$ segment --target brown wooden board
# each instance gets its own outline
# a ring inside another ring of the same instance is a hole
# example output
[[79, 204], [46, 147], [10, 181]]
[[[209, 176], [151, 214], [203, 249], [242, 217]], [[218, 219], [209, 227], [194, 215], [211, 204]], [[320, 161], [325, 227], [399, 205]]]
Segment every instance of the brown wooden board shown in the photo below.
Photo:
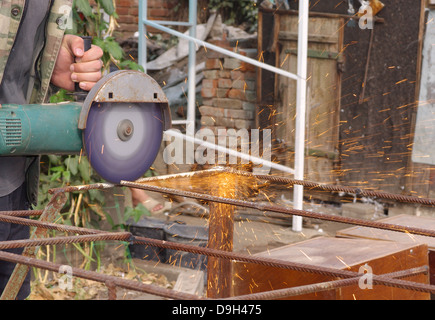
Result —
[[[374, 274], [383, 274], [415, 267], [428, 265], [427, 245], [418, 245], [406, 243], [393, 243], [364, 239], [344, 239], [329, 237], [318, 237], [309, 240], [285, 246], [255, 255], [261, 257], [265, 257], [293, 262], [359, 272], [359, 268], [366, 264], [371, 267]], [[247, 263], [235, 262], [233, 266], [233, 292], [235, 296], [239, 295], [273, 290], [335, 280], [336, 278], [317, 274], [270, 267]], [[374, 285], [372, 289], [362, 289], [357, 285], [332, 290], [306, 295], [293, 297], [290, 299], [351, 300], [375, 299], [373, 300], [430, 299], [430, 294], [378, 285]], [[420, 275], [405, 278], [410, 281], [428, 283], [428, 275]]]
[[[427, 244], [429, 252], [430, 282], [431, 284], [435, 284], [435, 238], [431, 237], [416, 235], [400, 232], [371, 228], [358, 226], [338, 231], [336, 234], [339, 237], [356, 238], [360, 238], [376, 240], [381, 240], [399, 242], [413, 244]], [[435, 218], [422, 216], [412, 216], [403, 214], [379, 220], [377, 221], [406, 226], [431, 230], [435, 230]]]
[[[342, 62], [342, 49], [343, 35], [342, 31], [343, 23], [342, 18], [318, 17], [310, 17], [308, 35], [308, 61], [307, 72], [308, 76], [307, 87], [306, 138], [307, 157], [306, 162], [306, 171], [305, 175], [307, 180], [329, 183], [335, 183], [335, 163], [338, 158], [339, 119], [340, 101], [340, 82], [341, 74], [339, 67]], [[286, 152], [294, 151], [295, 124], [297, 81], [281, 76], [276, 76], [276, 96], [275, 105], [276, 111], [277, 137], [286, 147]], [[277, 51], [277, 66], [292, 73], [297, 74], [297, 45], [298, 15], [282, 15], [279, 19], [280, 28], [276, 38], [279, 45]], [[286, 159], [285, 165], [294, 166], [292, 159]]]

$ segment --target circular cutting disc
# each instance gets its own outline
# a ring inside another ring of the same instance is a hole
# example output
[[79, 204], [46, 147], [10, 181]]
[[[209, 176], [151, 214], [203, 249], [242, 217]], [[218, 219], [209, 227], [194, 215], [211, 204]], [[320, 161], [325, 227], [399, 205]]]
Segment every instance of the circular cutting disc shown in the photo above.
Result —
[[133, 181], [141, 177], [150, 167], [156, 158], [161, 144], [163, 133], [163, 126], [162, 111], [160, 107], [153, 103], [138, 104], [132, 103], [94, 103], [89, 111], [86, 126], [83, 132], [84, 147], [91, 165], [100, 176], [111, 183], [117, 184], [122, 180]]

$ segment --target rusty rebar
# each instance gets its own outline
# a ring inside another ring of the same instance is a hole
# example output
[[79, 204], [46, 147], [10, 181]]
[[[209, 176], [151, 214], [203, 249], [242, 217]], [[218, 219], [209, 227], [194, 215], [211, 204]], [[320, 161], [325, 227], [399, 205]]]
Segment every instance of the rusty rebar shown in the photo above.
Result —
[[[249, 294], [226, 298], [223, 300], [269, 300], [286, 298], [295, 296], [321, 292], [353, 285], [359, 282], [364, 275], [360, 275], [359, 277], [335, 280], [324, 282], [293, 287]], [[396, 278], [401, 278], [423, 274], [428, 274], [428, 265], [404, 270], [381, 275], [385, 277]]]
[[252, 177], [257, 179], [270, 181], [291, 186], [295, 185], [301, 185], [312, 190], [320, 190], [332, 192], [342, 192], [362, 197], [378, 198], [410, 203], [428, 205], [435, 205], [435, 199], [414, 196], [404, 195], [393, 193], [363, 189], [355, 187], [327, 184], [304, 180], [299, 180], [281, 176], [257, 174], [254, 174], [250, 172], [238, 170], [234, 168], [218, 166], [210, 169], [191, 172], [152, 177], [137, 179], [136, 183], [144, 183], [158, 181], [163, 181], [167, 179], [182, 178], [189, 178], [205, 175], [224, 173], [228, 173], [241, 176]]
[[5, 222], [25, 225], [33, 227], [37, 227], [50, 230], [54, 230], [63, 232], [67, 232], [81, 234], [92, 234], [103, 233], [107, 232], [107, 231], [78, 227], [74, 226], [64, 225], [48, 222], [38, 220], [28, 219], [25, 218], [6, 215], [0, 215], [0, 221]]
[[[257, 264], [265, 266], [288, 269], [302, 272], [306, 272], [329, 276], [345, 278], [352, 278], [360, 276], [357, 272], [326, 267], [293, 262], [264, 257], [249, 256], [245, 254], [230, 252], [214, 249], [201, 247], [180, 243], [176, 243], [155, 239], [135, 236], [131, 243], [149, 245], [161, 248], [166, 248], [183, 251], [215, 257], [237, 261]], [[435, 293], [435, 285], [431, 285], [420, 283], [405, 281], [397, 279], [393, 279], [380, 275], [373, 275], [373, 283], [399, 288], [425, 292]]]
[[0, 242], [0, 250], [16, 248], [28, 247], [32, 247], [46, 245], [68, 244], [85, 242], [102, 241], [114, 240], [123, 241], [128, 241], [132, 238], [132, 234], [128, 232], [111, 232], [113, 233], [108, 233], [90, 234], [74, 236], [67, 236], [37, 239], [30, 239], [14, 240], [4, 241]]
[[[72, 272], [72, 276], [74, 276], [103, 283], [109, 282], [109, 286], [114, 286], [123, 288], [152, 294], [171, 299], [189, 300], [193, 300], [204, 299], [196, 295], [176, 291], [132, 280], [119, 278], [119, 277], [104, 274], [93, 271], [85, 270], [79, 268], [71, 267]], [[0, 251], [0, 260], [2, 260], [47, 270], [59, 273], [63, 265], [28, 257], [3, 251]], [[113, 291], [110, 296], [113, 297]]]
[[236, 206], [246, 207], [262, 211], [267, 211], [300, 216], [322, 220], [362, 226], [388, 230], [425, 236], [435, 237], [435, 231], [431, 230], [375, 221], [326, 214], [289, 208], [279, 205], [260, 203], [237, 199], [222, 197], [183, 190], [179, 190], [158, 186], [149, 185], [135, 182], [121, 181], [121, 185], [167, 194], [180, 196], [208, 201], [223, 203]]
[[97, 183], [93, 184], [86, 185], [72, 186], [68, 186], [50, 189], [48, 191], [49, 194], [66, 193], [80, 191], [87, 191], [91, 190], [98, 189], [100, 190], [113, 188], [115, 185], [108, 183]]
[[0, 215], [5, 215], [21, 217], [34, 216], [38, 216], [42, 215], [43, 211], [44, 210], [19, 210], [15, 211], [0, 211]]

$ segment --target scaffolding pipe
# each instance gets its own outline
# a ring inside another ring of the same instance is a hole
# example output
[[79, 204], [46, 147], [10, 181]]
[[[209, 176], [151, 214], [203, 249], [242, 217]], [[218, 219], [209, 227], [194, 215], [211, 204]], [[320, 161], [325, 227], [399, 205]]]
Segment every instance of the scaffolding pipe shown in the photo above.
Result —
[[[300, 180], [304, 180], [304, 160], [305, 138], [305, 121], [307, 98], [307, 64], [308, 40], [309, 1], [304, 0], [299, 0], [299, 15], [298, 38], [298, 74], [300, 77], [297, 81], [296, 121], [295, 144], [295, 171], [294, 178]], [[301, 210], [303, 209], [303, 185], [294, 185], [293, 203], [294, 209]], [[302, 232], [302, 217], [298, 216], [293, 216], [292, 220], [292, 230], [296, 232]]]
[[202, 46], [206, 48], [226, 55], [230, 57], [238, 59], [245, 62], [264, 69], [281, 75], [295, 80], [301, 78], [297, 75], [259, 61], [220, 47], [190, 36], [172, 29], [150, 20], [145, 20], [143, 23], [167, 33], [187, 40], [192, 41], [198, 46]]
[[[290, 169], [295, 176], [295, 180], [304, 180], [304, 160], [305, 138], [305, 124], [307, 97], [307, 70], [308, 38], [309, 4], [307, 0], [299, 0], [299, 16], [298, 39], [298, 67], [297, 74], [292, 73], [231, 51], [206, 42], [195, 37], [192, 32], [188, 35], [182, 33], [166, 27], [161, 24], [164, 22], [159, 22], [147, 20], [145, 13], [139, 18], [139, 25], [145, 24], [159, 30], [189, 41], [189, 50], [195, 44], [237, 59], [255, 66], [297, 81], [296, 125], [295, 132], [295, 169]], [[301, 210], [303, 207], [303, 185], [295, 185], [293, 199], [295, 209]], [[193, 139], [194, 125], [195, 105], [188, 107], [187, 135]], [[302, 217], [294, 216], [292, 229], [297, 232], [302, 231]], [[189, 73], [189, 103], [194, 97], [190, 84], [194, 85], [194, 71], [192, 78], [190, 70]], [[192, 17], [193, 13], [193, 6], [196, 11], [196, 0], [189, 0], [189, 21]], [[289, 172], [288, 167], [282, 166], [281, 171]], [[192, 144], [188, 143], [185, 148], [193, 148]], [[144, 4], [140, 1], [141, 5], [146, 6], [148, 1], [144, 0]], [[188, 150], [187, 154], [193, 154], [192, 150]], [[191, 60], [189, 55], [189, 70], [190, 66]], [[139, 11], [147, 13], [144, 9]], [[193, 112], [189, 110], [193, 107]], [[192, 159], [186, 159], [188, 162]]]
[[[190, 40], [189, 43], [188, 71], [188, 105], [186, 129], [186, 134], [190, 137], [194, 137], [195, 133], [196, 105], [196, 47], [194, 42]], [[192, 38], [196, 38], [197, 12], [197, 0], [189, 0], [189, 23], [191, 26], [189, 30], [189, 36]], [[186, 145], [186, 155], [193, 155], [194, 144], [188, 143]], [[186, 157], [187, 164], [194, 164], [193, 158], [190, 159]]]
[[244, 160], [251, 161], [252, 163], [262, 165], [264, 169], [268, 168], [272, 168], [287, 173], [294, 174], [295, 170], [291, 168], [254, 156], [221, 146], [193, 137], [183, 134], [178, 131], [170, 129], [164, 132], [164, 134], [177, 138], [183, 139], [187, 142], [200, 145], [206, 148], [209, 148], [213, 150], [237, 157]]

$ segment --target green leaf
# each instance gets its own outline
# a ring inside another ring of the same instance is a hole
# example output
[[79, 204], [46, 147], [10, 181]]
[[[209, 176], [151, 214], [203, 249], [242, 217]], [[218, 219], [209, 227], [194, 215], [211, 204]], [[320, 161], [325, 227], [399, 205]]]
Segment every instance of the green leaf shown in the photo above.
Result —
[[68, 170], [70, 171], [72, 175], [76, 175], [78, 172], [78, 157], [74, 156], [74, 157], [69, 156], [66, 160], [65, 158], [65, 165], [66, 165]]
[[113, 5], [113, 1], [111, 0], [97, 0], [103, 8], [105, 12], [109, 15], [113, 15], [113, 14], [115, 11], [115, 9]]
[[105, 48], [108, 53], [116, 59], [119, 60], [123, 58], [124, 54], [124, 52], [118, 42], [115, 41], [113, 37], [107, 37], [105, 40]]
[[71, 177], [71, 172], [69, 171], [63, 171], [62, 174], [62, 178], [65, 182], [69, 182]]
[[90, 17], [93, 16], [92, 8], [90, 5], [88, 0], [75, 0], [75, 5], [78, 10], [79, 11], [83, 13], [86, 17]]
[[57, 167], [53, 167], [49, 170], [51, 171], [54, 172], [60, 172], [64, 171], [64, 167], [62, 166], [55, 166]]
[[105, 202], [105, 198], [103, 192], [102, 194], [101, 190], [95, 189], [91, 189], [88, 191], [90, 196], [91, 201], [93, 201], [95, 200], [102, 204], [103, 203]]
[[89, 162], [87, 158], [85, 157], [81, 157], [80, 161], [78, 164], [78, 169], [82, 178], [85, 183], [89, 183], [91, 178], [91, 170]]
[[49, 155], [47, 156], [49, 160], [49, 161], [51, 164], [56, 165], [60, 164], [60, 160], [61, 160], [59, 156], [53, 155]]

